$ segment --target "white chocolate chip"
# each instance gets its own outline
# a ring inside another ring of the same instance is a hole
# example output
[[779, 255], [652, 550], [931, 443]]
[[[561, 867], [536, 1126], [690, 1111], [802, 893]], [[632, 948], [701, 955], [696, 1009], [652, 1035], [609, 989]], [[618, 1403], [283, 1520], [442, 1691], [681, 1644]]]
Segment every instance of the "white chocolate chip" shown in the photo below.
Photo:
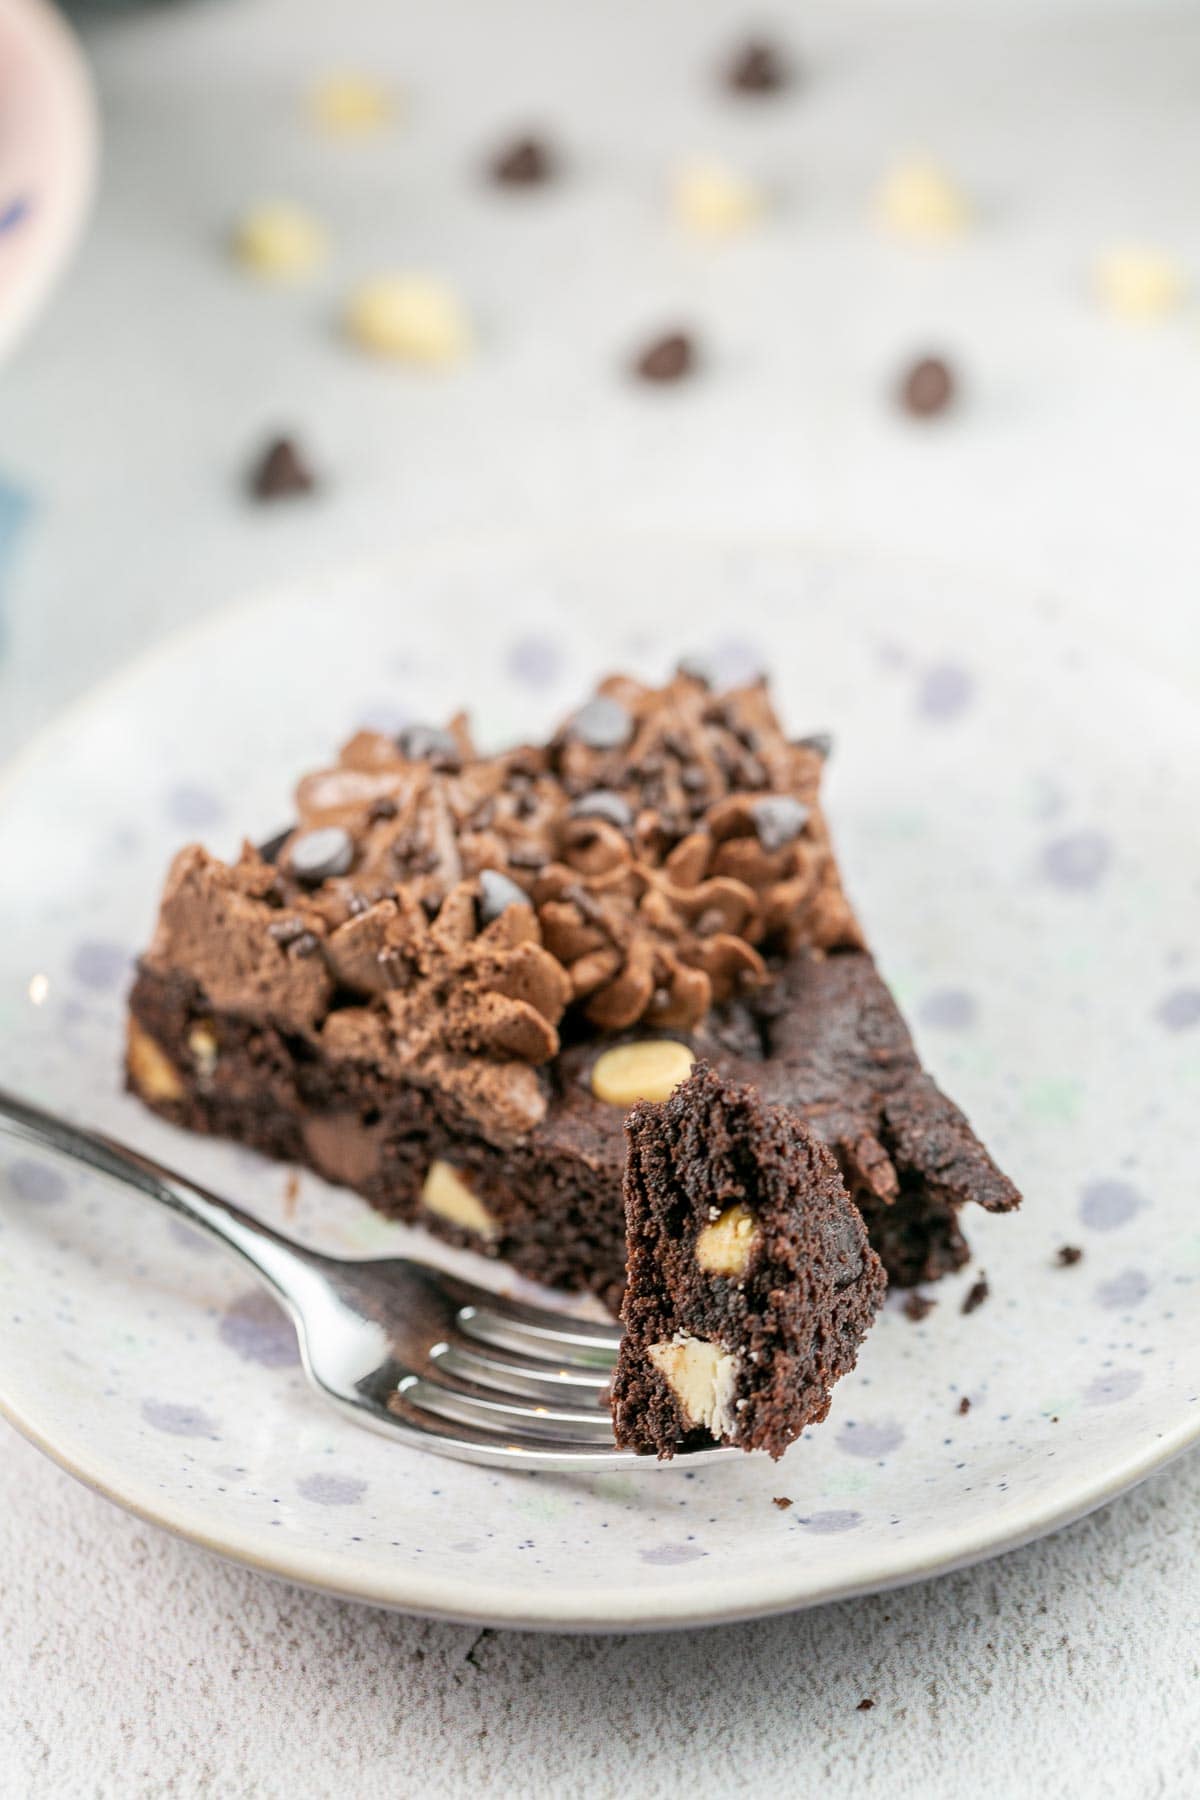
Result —
[[351, 296], [346, 309], [346, 330], [353, 341], [371, 354], [432, 366], [446, 366], [462, 360], [470, 349], [470, 331], [459, 300], [451, 286], [437, 279], [418, 275], [397, 274], [380, 276], [363, 283]]
[[593, 1066], [591, 1082], [593, 1092], [600, 1101], [615, 1105], [629, 1106], [639, 1100], [664, 1101], [689, 1074], [694, 1061], [692, 1051], [676, 1040], [658, 1039], [640, 1041], [615, 1047], [603, 1053]]
[[159, 1044], [135, 1021], [129, 1020], [127, 1041], [127, 1066], [134, 1085], [143, 1098], [151, 1102], [177, 1101], [183, 1098], [185, 1090], [183, 1083], [175, 1067]]
[[1177, 264], [1164, 254], [1153, 249], [1128, 246], [1112, 250], [1098, 261], [1095, 271], [1096, 290], [1102, 302], [1112, 313], [1128, 319], [1147, 320], [1162, 316], [1178, 308], [1185, 296], [1187, 283], [1183, 272]]
[[714, 1222], [702, 1228], [696, 1239], [696, 1260], [700, 1268], [708, 1273], [730, 1276], [744, 1275], [758, 1241], [758, 1234], [754, 1215], [740, 1202], [725, 1209]]
[[367, 77], [348, 72], [329, 74], [316, 84], [309, 94], [309, 110], [314, 123], [325, 132], [339, 136], [365, 136], [390, 124], [395, 112], [394, 96], [381, 85]]
[[732, 235], [753, 223], [764, 210], [763, 196], [757, 187], [737, 172], [717, 162], [697, 161], [683, 166], [676, 175], [673, 190], [673, 209], [678, 220], [687, 230], [709, 237]]
[[211, 1023], [203, 1021], [194, 1025], [188, 1035], [188, 1047], [194, 1061], [199, 1079], [203, 1081], [211, 1080], [217, 1066], [219, 1054], [218, 1042]]
[[497, 1231], [496, 1222], [461, 1174], [445, 1161], [435, 1159], [430, 1165], [422, 1188], [421, 1203], [426, 1209], [448, 1222], [487, 1238], [495, 1237]]
[[880, 185], [876, 198], [876, 212], [881, 224], [899, 235], [915, 239], [934, 240], [953, 236], [965, 231], [970, 222], [970, 207], [966, 197], [945, 171], [931, 161], [919, 159], [898, 164], [889, 171]]
[[705, 1427], [714, 1437], [731, 1436], [735, 1423], [734, 1393], [740, 1369], [739, 1358], [724, 1351], [721, 1346], [677, 1331], [671, 1340], [651, 1345], [646, 1354], [673, 1391], [686, 1418], [691, 1424]]
[[326, 232], [320, 221], [301, 207], [287, 202], [261, 204], [247, 212], [236, 226], [233, 237], [233, 250], [238, 260], [247, 270], [264, 279], [281, 280], [294, 279], [309, 273], [326, 257], [328, 245]]

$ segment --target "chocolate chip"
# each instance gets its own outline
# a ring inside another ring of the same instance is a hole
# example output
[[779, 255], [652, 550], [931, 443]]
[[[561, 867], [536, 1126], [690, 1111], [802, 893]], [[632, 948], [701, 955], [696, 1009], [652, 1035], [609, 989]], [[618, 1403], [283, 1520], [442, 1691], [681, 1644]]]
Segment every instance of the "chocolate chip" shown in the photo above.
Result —
[[555, 156], [545, 142], [533, 136], [522, 136], [514, 140], [494, 156], [489, 166], [492, 179], [500, 185], [527, 186], [542, 184], [552, 179], [557, 172]]
[[834, 745], [833, 735], [827, 731], [820, 731], [802, 737], [796, 741], [797, 747], [807, 749], [812, 751], [823, 759], [828, 759], [832, 752]]
[[985, 1275], [981, 1275], [976, 1281], [968, 1292], [963, 1302], [961, 1310], [964, 1315], [970, 1315], [989, 1298], [990, 1292], [989, 1284]]
[[874, 1699], [869, 1697], [865, 1697], [858, 1702], [856, 1709], [861, 1712], [872, 1710], [876, 1703]]
[[790, 71], [782, 53], [772, 44], [763, 40], [749, 40], [735, 53], [726, 70], [726, 85], [735, 92], [756, 95], [775, 93], [786, 87], [790, 80]]
[[1074, 1266], [1082, 1260], [1084, 1252], [1080, 1247], [1072, 1245], [1062, 1245], [1056, 1253], [1056, 1259], [1059, 1266], [1064, 1267]]
[[752, 809], [753, 822], [761, 847], [769, 853], [778, 852], [798, 837], [808, 823], [811, 813], [809, 807], [787, 795], [771, 795], [756, 801]]
[[692, 338], [684, 332], [673, 332], [651, 342], [639, 354], [634, 363], [634, 373], [643, 380], [656, 383], [669, 383], [684, 378], [693, 371], [696, 361], [696, 350]]
[[448, 730], [424, 724], [414, 724], [404, 728], [397, 736], [395, 741], [402, 755], [412, 761], [426, 761], [442, 769], [455, 770], [461, 766], [462, 755], [457, 739]]
[[292, 439], [281, 437], [271, 442], [252, 469], [249, 484], [252, 495], [258, 500], [267, 501], [309, 492], [315, 487], [315, 478], [303, 455]]
[[280, 852], [296, 827], [290, 826], [281, 830], [257, 847], [257, 853], [264, 862], [274, 865], [277, 861]]
[[921, 418], [936, 416], [946, 410], [955, 397], [955, 379], [947, 363], [938, 358], [930, 357], [914, 362], [903, 378], [900, 390], [901, 404], [910, 415]]
[[572, 802], [569, 810], [571, 818], [595, 818], [603, 820], [623, 831], [632, 826], [634, 817], [632, 808], [622, 796], [609, 790], [595, 790], [581, 796]]
[[574, 716], [569, 727], [571, 736], [590, 749], [607, 750], [623, 747], [629, 740], [633, 730], [633, 720], [626, 708], [612, 697], [600, 695], [585, 703]]
[[478, 906], [479, 923], [481, 928], [488, 926], [501, 916], [506, 909], [515, 904], [529, 905], [528, 895], [510, 878], [499, 870], [485, 869], [479, 876], [480, 892]]
[[921, 1322], [936, 1306], [936, 1300], [913, 1290], [907, 1297], [904, 1306], [904, 1312], [906, 1317], [913, 1322]]
[[288, 862], [291, 874], [304, 885], [317, 886], [326, 879], [346, 874], [352, 865], [354, 857], [354, 846], [348, 832], [336, 825], [302, 832], [293, 839], [289, 849]]

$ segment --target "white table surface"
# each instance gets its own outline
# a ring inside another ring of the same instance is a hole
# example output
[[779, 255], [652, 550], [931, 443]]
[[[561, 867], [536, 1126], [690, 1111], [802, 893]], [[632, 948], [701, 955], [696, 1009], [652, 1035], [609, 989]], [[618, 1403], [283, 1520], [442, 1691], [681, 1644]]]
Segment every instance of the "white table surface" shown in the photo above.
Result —
[[[1200, 12], [1194, 7], [780, 7], [809, 79], [792, 99], [738, 106], [715, 100], [704, 73], [747, 16], [726, 1], [612, 0], [600, 7], [522, 0], [395, 9], [383, 0], [197, 0], [144, 14], [88, 16], [107, 134], [97, 219], [65, 286], [0, 383], [0, 488], [23, 498], [27, 516], [0, 570], [0, 752], [11, 753], [71, 698], [168, 630], [257, 586], [438, 534], [584, 525], [729, 528], [873, 544], [962, 564], [965, 609], [974, 569], [999, 570], [1200, 694], [1200, 537], [1195, 528], [1200, 408], [1200, 307], [1144, 330], [1109, 321], [1088, 300], [1089, 259], [1126, 237], [1163, 244], [1200, 283]], [[1177, 1795], [1198, 1789], [1200, 1460], [1194, 1456], [1060, 1537], [945, 1580], [787, 1620], [667, 1638], [541, 1639], [405, 1620], [281, 1587], [156, 1533], [88, 1494], [0, 1426], [0, 1792], [37, 1796], [526, 1794]], [[479, 323], [477, 358], [447, 377], [378, 369], [342, 348], [334, 328], [338, 298], [358, 275], [395, 264], [449, 273]], [[890, 159], [924, 145], [980, 196], [980, 227], [955, 248], [921, 252], [882, 241], [864, 222], [867, 193]], [[242, 205], [275, 192], [307, 198], [335, 229], [336, 257], [312, 285], [280, 293], [251, 287], [222, 256], [221, 235]], [[715, 249], [683, 242], [664, 219], [660, 193], [674, 160], [712, 149], [768, 181], [778, 203], [755, 235]], [[360, 60], [394, 76], [411, 96], [405, 128], [367, 145], [329, 147], [298, 123], [296, 96], [313, 73]], [[529, 118], [572, 152], [571, 180], [546, 194], [495, 195], [474, 178], [480, 153]], [[313, 503], [255, 511], [239, 497], [239, 476], [263, 434], [293, 427], [329, 479]], [[956, 419], [917, 429], [885, 404], [896, 366], [924, 348], [944, 349], [963, 371], [967, 399]], [[671, 394], [638, 390], [619, 376], [630, 346], [676, 318], [692, 322], [710, 352], [705, 378]]]

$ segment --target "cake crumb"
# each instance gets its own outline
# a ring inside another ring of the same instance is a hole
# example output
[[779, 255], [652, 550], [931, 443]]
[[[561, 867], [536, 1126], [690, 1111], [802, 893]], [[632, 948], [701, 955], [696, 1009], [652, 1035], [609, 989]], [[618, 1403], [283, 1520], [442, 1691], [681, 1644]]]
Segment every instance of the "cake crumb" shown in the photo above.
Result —
[[937, 1304], [935, 1299], [914, 1290], [907, 1296], [903, 1308], [906, 1318], [915, 1323], [924, 1320]]
[[863, 1712], [872, 1710], [876, 1704], [874, 1699], [869, 1697], [865, 1697], [859, 1701], [856, 1710]]
[[285, 1216], [290, 1220], [294, 1217], [300, 1195], [300, 1180], [298, 1171], [292, 1170], [288, 1175], [285, 1182], [283, 1196], [283, 1208]]
[[1059, 1247], [1056, 1254], [1056, 1259], [1059, 1266], [1064, 1268], [1076, 1265], [1082, 1260], [1084, 1252], [1080, 1247], [1067, 1244]]
[[962, 1304], [962, 1315], [970, 1315], [989, 1298], [990, 1290], [986, 1275], [981, 1274], [968, 1292]]
[[793, 1505], [793, 1501], [789, 1496], [773, 1497], [772, 1504], [781, 1511], [789, 1509]]
[[965, 1416], [970, 1412], [971, 1404], [969, 1397], [964, 1395], [960, 1399], [958, 1407], [958, 1412], [961, 1416]]

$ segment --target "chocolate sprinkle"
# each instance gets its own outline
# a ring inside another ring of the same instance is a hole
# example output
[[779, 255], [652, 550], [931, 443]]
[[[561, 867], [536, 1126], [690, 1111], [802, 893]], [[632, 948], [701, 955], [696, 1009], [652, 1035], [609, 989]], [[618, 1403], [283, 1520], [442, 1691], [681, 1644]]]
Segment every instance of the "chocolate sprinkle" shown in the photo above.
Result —
[[634, 371], [642, 380], [655, 383], [670, 383], [686, 377], [693, 371], [696, 361], [696, 352], [693, 340], [686, 333], [677, 331], [665, 335], [646, 346], [635, 360]]
[[528, 895], [504, 873], [494, 869], [485, 869], [479, 875], [480, 893], [478, 907], [478, 916], [481, 929], [491, 924], [513, 904], [529, 904]]
[[790, 78], [788, 67], [781, 53], [775, 46], [764, 40], [749, 40], [737, 51], [727, 67], [725, 80], [727, 87], [738, 94], [761, 95], [779, 92], [788, 85]]
[[1057, 1264], [1061, 1267], [1068, 1267], [1076, 1265], [1082, 1260], [1084, 1252], [1080, 1247], [1072, 1245], [1062, 1245], [1056, 1253]]
[[601, 695], [585, 703], [574, 716], [569, 725], [570, 735], [589, 748], [599, 750], [617, 749], [625, 745], [632, 734], [633, 722], [628, 710], [613, 698]]
[[598, 789], [582, 795], [571, 803], [569, 813], [572, 818], [594, 818], [603, 820], [623, 831], [632, 826], [634, 817], [632, 808], [622, 796], [609, 790]]
[[547, 183], [557, 173], [554, 155], [545, 142], [531, 135], [516, 138], [494, 156], [489, 166], [491, 177], [498, 185], [531, 186]]
[[316, 484], [314, 475], [294, 440], [282, 437], [271, 442], [252, 469], [249, 482], [251, 494], [261, 502], [310, 492]]
[[955, 380], [949, 366], [940, 358], [928, 357], [914, 363], [903, 378], [900, 391], [901, 404], [910, 415], [919, 418], [934, 417], [947, 409], [955, 397]]
[[402, 755], [412, 761], [426, 761], [444, 769], [455, 770], [461, 765], [461, 752], [459, 744], [451, 732], [442, 728], [417, 723], [407, 726], [398, 734], [395, 741]]
[[770, 854], [780, 851], [799, 836], [806, 826], [811, 815], [809, 807], [787, 795], [770, 795], [756, 801], [752, 809], [755, 828], [761, 847]]
[[293, 839], [289, 849], [288, 862], [291, 874], [302, 884], [315, 887], [327, 879], [347, 874], [353, 863], [354, 849], [351, 837], [342, 827], [330, 826], [302, 832]]
[[986, 1276], [982, 1274], [976, 1281], [968, 1292], [963, 1302], [961, 1310], [964, 1316], [972, 1313], [987, 1300], [990, 1294], [990, 1289]]

